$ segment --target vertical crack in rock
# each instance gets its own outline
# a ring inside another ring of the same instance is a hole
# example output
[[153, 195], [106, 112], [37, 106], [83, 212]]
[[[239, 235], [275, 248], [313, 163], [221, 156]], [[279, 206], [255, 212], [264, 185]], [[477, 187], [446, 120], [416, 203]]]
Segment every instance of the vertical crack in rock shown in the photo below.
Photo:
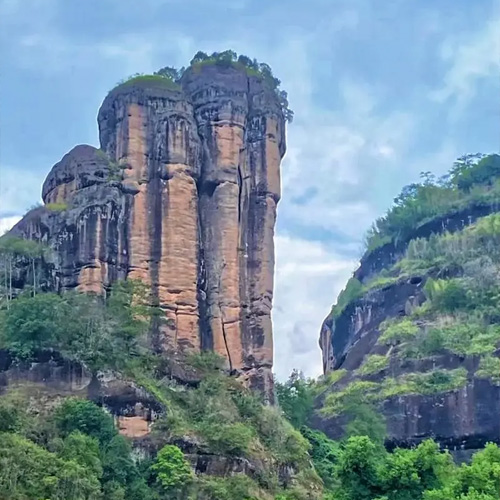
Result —
[[[238, 175], [238, 224], [240, 229], [241, 227], [242, 211], [242, 199], [243, 181], [240, 164], [238, 163], [237, 173]], [[240, 230], [240, 234], [241, 233], [241, 229]]]
[[[229, 348], [228, 340], [228, 336], [226, 332], [226, 320], [224, 312], [224, 308], [221, 302], [219, 301], [218, 305], [220, 316], [220, 320], [222, 332], [222, 336], [225, 348], [225, 356], [228, 361], [229, 370], [232, 371], [233, 369], [233, 363], [231, 357], [231, 352]], [[222, 288], [222, 278], [224, 271], [225, 266], [225, 262], [223, 262], [220, 270], [218, 286], [219, 292]]]

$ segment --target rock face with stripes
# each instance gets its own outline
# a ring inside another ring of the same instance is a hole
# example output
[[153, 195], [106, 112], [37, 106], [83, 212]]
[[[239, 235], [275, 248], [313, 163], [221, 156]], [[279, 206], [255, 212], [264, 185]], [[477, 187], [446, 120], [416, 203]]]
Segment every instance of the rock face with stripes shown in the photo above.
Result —
[[111, 91], [105, 99], [98, 113], [100, 149], [85, 145], [77, 146], [52, 168], [43, 186], [44, 206], [31, 212], [13, 229], [12, 233], [47, 242], [54, 250], [54, 261], [50, 267], [50, 287], [57, 290], [76, 289], [103, 294], [116, 279], [140, 279], [150, 287], [153, 302], [163, 311], [152, 327], [152, 345], [165, 354], [201, 350], [214, 350], [226, 359], [227, 368], [248, 381], [249, 385], [271, 394], [273, 347], [271, 317], [274, 264], [274, 229], [277, 204], [280, 198], [280, 163], [285, 151], [285, 120], [276, 93], [258, 76], [248, 76], [244, 69], [208, 65], [186, 71], [178, 87], [151, 81], [123, 84]]

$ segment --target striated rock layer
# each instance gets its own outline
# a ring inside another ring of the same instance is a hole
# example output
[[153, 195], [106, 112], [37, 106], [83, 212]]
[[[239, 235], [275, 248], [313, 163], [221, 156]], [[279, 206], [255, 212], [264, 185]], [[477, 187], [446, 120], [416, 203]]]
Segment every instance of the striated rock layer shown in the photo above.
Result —
[[77, 146], [55, 165], [44, 183], [42, 196], [46, 206], [29, 212], [11, 233], [47, 242], [54, 250], [47, 286], [56, 290], [76, 289], [103, 294], [116, 279], [140, 279], [149, 286], [154, 303], [160, 307], [164, 315], [154, 322], [151, 342], [160, 351], [170, 353], [204, 349], [213, 350], [225, 357], [229, 369], [249, 380], [249, 384], [268, 392], [272, 385], [273, 348], [271, 318], [274, 263], [274, 230], [277, 203], [280, 197], [280, 163], [285, 151], [285, 119], [275, 92], [258, 76], [248, 76], [244, 69], [206, 65], [186, 71], [178, 87], [151, 80], [126, 83], [110, 91], [98, 113], [100, 149], [85, 145]]

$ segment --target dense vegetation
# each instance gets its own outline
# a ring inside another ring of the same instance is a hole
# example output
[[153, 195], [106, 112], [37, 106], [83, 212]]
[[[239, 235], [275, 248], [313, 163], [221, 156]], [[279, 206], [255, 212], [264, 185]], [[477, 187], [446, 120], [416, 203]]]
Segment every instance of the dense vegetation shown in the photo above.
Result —
[[[137, 281], [116, 282], [106, 298], [69, 292], [64, 294], [22, 292], [0, 311], [0, 348], [7, 349], [17, 362], [36, 361], [39, 353], [54, 349], [66, 358], [83, 364], [93, 372], [111, 369], [125, 380], [132, 380], [148, 391], [164, 409], [150, 435], [152, 442], [163, 443], [155, 457], [140, 461], [133, 459], [130, 443], [116, 432], [111, 417], [91, 402], [74, 399], [63, 399], [48, 407], [43, 401], [34, 401], [28, 392], [22, 390], [0, 397], [0, 447], [8, 451], [2, 457], [0, 486], [5, 484], [5, 499], [41, 498], [70, 499], [200, 498], [235, 500], [257, 498], [303, 499], [317, 498], [322, 489], [321, 482], [310, 462], [308, 441], [282, 417], [277, 408], [263, 405], [259, 396], [244, 388], [241, 383], [224, 372], [221, 358], [212, 353], [189, 356], [181, 362], [195, 374], [196, 386], [186, 386], [168, 377], [170, 362], [146, 349], [143, 341], [156, 310], [150, 306], [144, 286]], [[182, 451], [171, 443], [180, 442], [190, 443], [207, 454], [232, 460], [246, 460], [255, 467], [255, 474], [216, 477], [204, 474], [194, 475]], [[296, 470], [294, 482], [284, 485], [277, 472], [287, 469]], [[51, 461], [51, 468], [42, 467], [45, 461]]]
[[[377, 343], [388, 348], [387, 354], [368, 355], [356, 373], [358, 378], [345, 385], [336, 385], [336, 391], [327, 396], [323, 412], [330, 415], [343, 413], [346, 400], [359, 393], [360, 397], [375, 402], [394, 395], [415, 394], [428, 394], [451, 391], [463, 387], [470, 376], [485, 378], [496, 384], [500, 384], [500, 364], [495, 356], [500, 342], [500, 214], [493, 213], [454, 233], [433, 234], [428, 237], [411, 240], [403, 257], [387, 272], [364, 285], [355, 279], [351, 280], [334, 311], [336, 315], [340, 314], [349, 303], [349, 296], [354, 300], [378, 286], [407, 280], [413, 276], [423, 277], [425, 284], [423, 288], [425, 299], [424, 305], [415, 308], [404, 317], [387, 319], [379, 327], [380, 335]], [[480, 356], [480, 365], [475, 374], [468, 374], [464, 368], [449, 370], [436, 368], [433, 372], [404, 374], [397, 377], [388, 377], [389, 365], [398, 366], [398, 360], [434, 358], [447, 353], [463, 356]], [[369, 376], [379, 374], [380, 380], [375, 381]]]
[[310, 453], [316, 470], [322, 479], [325, 487], [324, 500], [498, 500], [500, 496], [500, 448], [494, 444], [488, 444], [485, 449], [475, 454], [469, 464], [456, 465], [448, 452], [440, 450], [435, 442], [428, 440], [411, 449], [397, 449], [388, 453], [382, 445], [384, 433], [373, 433], [375, 425], [369, 412], [360, 411], [361, 400], [356, 401], [357, 413], [367, 426], [352, 425], [341, 442], [332, 441], [320, 432], [309, 428], [305, 425], [312, 412], [310, 401], [321, 389], [317, 382], [304, 380], [295, 372], [285, 384], [278, 384], [278, 392], [283, 410], [288, 418], [298, 426], [311, 445]]
[[[332, 443], [331, 454], [336, 461], [334, 466], [315, 465], [318, 471], [325, 469], [336, 478], [332, 487], [333, 498], [348, 499], [487, 499], [500, 498], [500, 490], [498, 461], [500, 453], [496, 445], [490, 443], [466, 465], [455, 466], [448, 455], [438, 452], [435, 443], [425, 442], [415, 449], [387, 452], [379, 447], [386, 433], [380, 404], [390, 398], [411, 395], [435, 395], [461, 390], [474, 379], [483, 379], [500, 386], [500, 213], [500, 155], [470, 155], [459, 159], [446, 177], [437, 180], [429, 173], [422, 174], [422, 181], [406, 187], [385, 216], [376, 221], [368, 237], [367, 251], [361, 263], [368, 262], [376, 249], [390, 243], [383, 251], [398, 260], [385, 268], [367, 272], [363, 278], [351, 277], [332, 310], [333, 324], [342, 314], [353, 315], [358, 307], [372, 308], [375, 302], [383, 310], [389, 311], [387, 300], [400, 301], [397, 318], [388, 313], [385, 320], [364, 334], [376, 336], [377, 344], [364, 357], [360, 365], [354, 370], [339, 369], [328, 374], [316, 383], [302, 382], [322, 403], [319, 413], [345, 427], [343, 443]], [[424, 474], [426, 479], [417, 486], [423, 475], [412, 464], [424, 462], [432, 467]], [[462, 222], [447, 232], [446, 219]], [[347, 453], [350, 466], [343, 468], [340, 464]], [[409, 283], [417, 284], [418, 290], [406, 292]], [[453, 370], [446, 364], [445, 359], [453, 360]], [[467, 358], [473, 358], [474, 362], [466, 363]]]
[[203, 66], [212, 65], [216, 65], [222, 67], [233, 67], [244, 71], [250, 76], [258, 77], [275, 92], [285, 118], [290, 123], [293, 119], [293, 112], [288, 105], [288, 96], [286, 91], [280, 89], [281, 81], [273, 75], [271, 67], [265, 63], [259, 63], [256, 59], [252, 59], [242, 54], [240, 55], [230, 49], [222, 52], [214, 52], [209, 55], [199, 50], [191, 60], [188, 68], [183, 67], [179, 69], [168, 66], [160, 69], [152, 74], [143, 74], [137, 73], [118, 83], [118, 86], [141, 86], [145, 87], [152, 86], [158, 86], [173, 90], [180, 90], [181, 86], [180, 82], [187, 69], [191, 71], [199, 71]]
[[437, 179], [428, 171], [421, 174], [422, 182], [407, 185], [395, 200], [392, 208], [374, 223], [366, 238], [367, 251], [364, 256], [365, 261], [373, 251], [392, 241], [395, 244], [408, 243], [408, 248], [404, 257], [393, 269], [385, 269], [363, 284], [353, 276], [339, 295], [332, 311], [333, 317], [338, 317], [350, 303], [361, 297], [370, 290], [396, 282], [398, 278], [441, 267], [442, 272], [450, 269], [457, 259], [461, 259], [462, 264], [492, 250], [497, 252], [495, 244], [498, 237], [498, 220], [493, 217], [483, 221], [481, 226], [455, 234], [431, 234], [429, 238], [412, 238], [412, 233], [422, 225], [433, 220], [478, 206], [491, 206], [491, 211], [496, 213], [496, 208], [500, 202], [500, 155], [489, 155], [473, 154], [459, 158], [447, 175]]
[[496, 203], [500, 200], [500, 156], [495, 154], [486, 156], [478, 154], [464, 156], [458, 159], [448, 174], [438, 179], [428, 172], [421, 173], [422, 181], [405, 187], [400, 194], [394, 201], [394, 205], [385, 216], [376, 221], [367, 237], [368, 252], [390, 241], [403, 241], [420, 225], [434, 218], [466, 208], [475, 204]]
[[[88, 400], [62, 396], [48, 404], [29, 391], [29, 386], [12, 389], [0, 398], [0, 498], [7, 500], [179, 499], [242, 500], [500, 500], [500, 448], [490, 443], [467, 464], [456, 465], [451, 456], [430, 439], [411, 449], [385, 450], [386, 424], [378, 409], [383, 399], [419, 394], [430, 396], [462, 389], [473, 376], [500, 385], [500, 360], [497, 356], [500, 336], [500, 214], [494, 212], [453, 233], [444, 232], [410, 240], [397, 263], [362, 283], [351, 279], [333, 311], [335, 318], [361, 296], [419, 276], [425, 301], [406, 310], [404, 317], [388, 318], [378, 327], [377, 352], [367, 354], [357, 370], [337, 370], [316, 381], [306, 380], [296, 371], [285, 384], [275, 383], [279, 407], [264, 406], [260, 398], [224, 372], [222, 360], [212, 353], [193, 354], [180, 360], [166, 360], [150, 351], [145, 341], [151, 321], [162, 321], [143, 284], [134, 281], [118, 282], [102, 297], [69, 292], [62, 295], [45, 292], [42, 269], [49, 250], [36, 243], [10, 237], [0, 239], [0, 349], [7, 350], [21, 367], [37, 360], [38, 354], [53, 350], [95, 373], [109, 370], [145, 389], [163, 408], [148, 437], [157, 448], [145, 456], [133, 451], [132, 442], [118, 434], [110, 413]], [[423, 182], [405, 189], [385, 218], [378, 221], [370, 241], [371, 249], [387, 241], [408, 240], [415, 228], [432, 219], [479, 203], [492, 204], [500, 192], [500, 156], [461, 158], [447, 178], [436, 181], [426, 173]], [[194, 472], [188, 451], [252, 466], [250, 474], [238, 473], [219, 476]], [[191, 64], [193, 70], [204, 64], [243, 65], [248, 71], [266, 73], [265, 66], [228, 52], [210, 56], [199, 52]], [[312, 427], [316, 401], [322, 401], [321, 415], [331, 418], [343, 417], [344, 438], [336, 443]], [[479, 359], [474, 372], [462, 366], [452, 369], [439, 366], [442, 355]], [[192, 384], [185, 385], [169, 375], [171, 362], [178, 362], [195, 374]], [[406, 360], [416, 361], [433, 357], [432, 370], [408, 372], [396, 369]], [[182, 71], [166, 67], [154, 76], [174, 82], [182, 78]], [[26, 287], [20, 293], [15, 287], [17, 265], [28, 270]], [[67, 209], [56, 205], [52, 211]]]

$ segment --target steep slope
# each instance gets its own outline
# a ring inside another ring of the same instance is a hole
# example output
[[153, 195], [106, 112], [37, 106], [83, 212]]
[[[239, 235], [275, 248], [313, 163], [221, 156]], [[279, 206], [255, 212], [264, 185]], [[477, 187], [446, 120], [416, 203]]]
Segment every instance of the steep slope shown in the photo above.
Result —
[[377, 222], [369, 239], [369, 248], [356, 271], [323, 324], [320, 337], [325, 375], [323, 381], [324, 391], [317, 401], [316, 425], [335, 438], [342, 434], [346, 424], [358, 416], [359, 408], [384, 417], [387, 430], [387, 446], [410, 445], [431, 436], [452, 450], [481, 448], [488, 441], [500, 442], [500, 427], [498, 417], [500, 409], [500, 350], [500, 310], [498, 304], [500, 288], [500, 225], [500, 156], [492, 155], [481, 159], [466, 157], [457, 162], [447, 178], [436, 182], [432, 177], [406, 188], [386, 216]]
[[[213, 350], [223, 356], [229, 369], [270, 395], [272, 391], [273, 340], [270, 316], [273, 290], [274, 252], [273, 238], [277, 204], [280, 197], [280, 162], [285, 152], [285, 112], [275, 80], [265, 66], [263, 71], [232, 60], [212, 59], [193, 62], [178, 81], [159, 75], [132, 78], [112, 90], [103, 102], [98, 114], [100, 149], [85, 145], [76, 146], [53, 167], [43, 186], [44, 207], [29, 212], [9, 234], [42, 242], [53, 249], [40, 282], [48, 289], [60, 291], [75, 289], [104, 295], [116, 279], [139, 279], [149, 286], [152, 304], [162, 309], [153, 324], [151, 341], [154, 348], [171, 356], [184, 351]], [[28, 279], [21, 269], [15, 284], [21, 288]]]

